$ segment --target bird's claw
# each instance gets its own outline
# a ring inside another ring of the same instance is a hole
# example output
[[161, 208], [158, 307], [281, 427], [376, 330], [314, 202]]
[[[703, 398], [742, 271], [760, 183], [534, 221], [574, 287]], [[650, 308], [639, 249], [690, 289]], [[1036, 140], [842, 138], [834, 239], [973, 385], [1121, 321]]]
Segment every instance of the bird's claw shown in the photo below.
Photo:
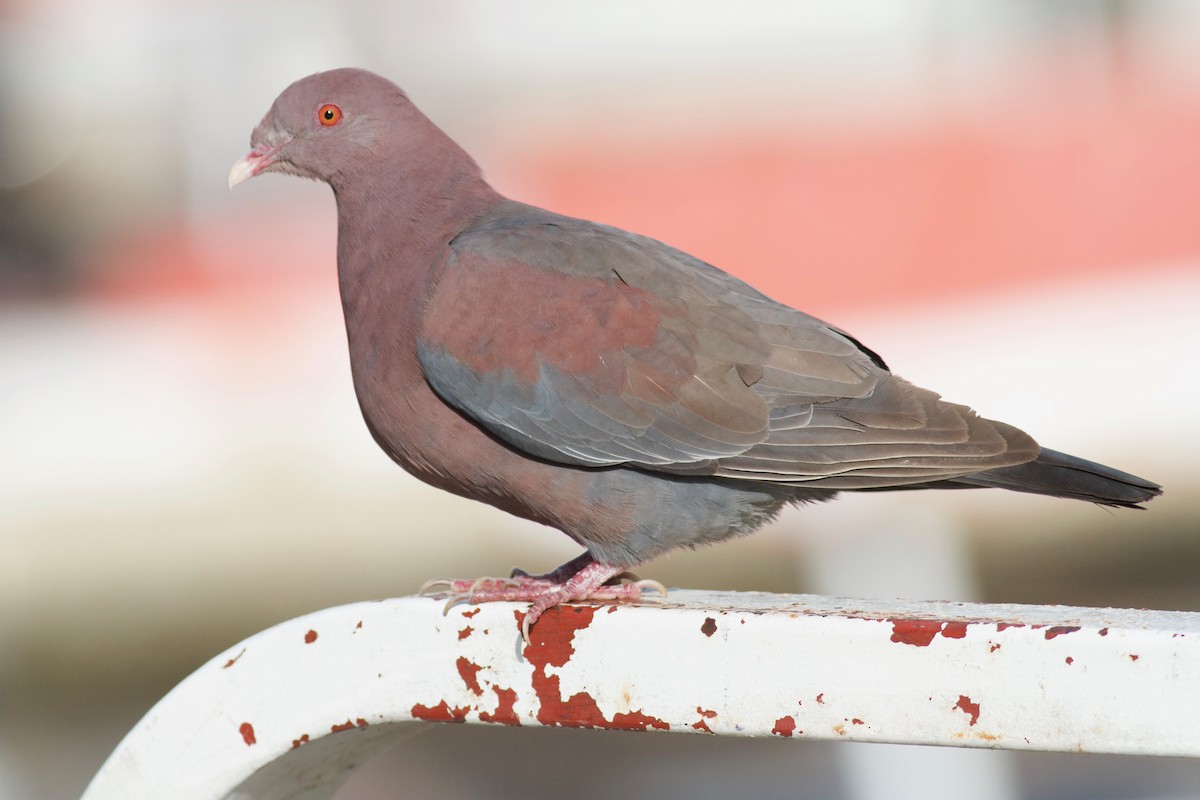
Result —
[[448, 591], [452, 591], [456, 581], [451, 578], [431, 578], [421, 585], [417, 593], [419, 596], [439, 594]]

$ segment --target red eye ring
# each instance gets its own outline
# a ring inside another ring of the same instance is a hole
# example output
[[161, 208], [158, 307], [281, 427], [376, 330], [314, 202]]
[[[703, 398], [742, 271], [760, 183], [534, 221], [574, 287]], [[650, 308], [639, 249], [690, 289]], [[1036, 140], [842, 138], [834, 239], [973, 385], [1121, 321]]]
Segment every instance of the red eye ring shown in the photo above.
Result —
[[341, 109], [336, 105], [327, 103], [318, 108], [317, 119], [322, 126], [329, 127], [336, 125], [342, 119], [343, 115]]

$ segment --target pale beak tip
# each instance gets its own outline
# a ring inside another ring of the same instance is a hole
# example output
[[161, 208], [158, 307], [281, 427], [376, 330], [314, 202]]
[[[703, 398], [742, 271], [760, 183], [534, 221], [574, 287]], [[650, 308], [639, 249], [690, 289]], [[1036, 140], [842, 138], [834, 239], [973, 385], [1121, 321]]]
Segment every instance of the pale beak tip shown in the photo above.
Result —
[[231, 190], [255, 175], [256, 173], [255, 165], [249, 157], [243, 157], [234, 163], [228, 175], [227, 182], [228, 188]]

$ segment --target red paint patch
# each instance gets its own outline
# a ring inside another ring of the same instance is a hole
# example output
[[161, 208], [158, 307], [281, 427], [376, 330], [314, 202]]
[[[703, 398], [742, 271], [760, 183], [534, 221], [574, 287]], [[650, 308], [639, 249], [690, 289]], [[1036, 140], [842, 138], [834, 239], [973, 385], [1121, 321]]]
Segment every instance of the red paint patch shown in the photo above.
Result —
[[960, 695], [957, 702], [953, 708], [961, 710], [969, 715], [971, 719], [969, 725], [974, 726], [978, 720], [980, 715], [980, 704], [971, 701], [969, 697], [965, 695]]
[[517, 695], [514, 689], [508, 688], [502, 688], [492, 685], [492, 690], [497, 694], [498, 702], [495, 712], [480, 712], [480, 721], [516, 726], [520, 726], [520, 721], [514, 710]]
[[309, 734], [303, 734], [297, 739], [292, 740], [293, 749], [297, 748], [309, 742]]
[[363, 625], [362, 620], [358, 621], [355, 627], [356, 630], [362, 629]]
[[304, 636], [304, 640], [306, 644], [311, 644], [317, 640], [318, 636], [317, 631], [309, 629]]
[[[546, 611], [530, 631], [531, 641], [524, 651], [525, 658], [533, 666], [532, 685], [541, 705], [536, 718], [542, 725], [556, 725], [568, 727], [596, 727], [631, 730], [645, 730], [648, 726], [668, 730], [668, 723], [638, 711], [615, 714], [612, 720], [607, 720], [600, 711], [594, 698], [586, 692], [579, 692], [566, 699], [562, 697], [559, 675], [547, 675], [547, 667], [563, 667], [574, 653], [573, 639], [576, 632], [589, 626], [597, 609], [584, 606], [557, 606]], [[519, 623], [523, 617], [523, 612], [513, 612]]]
[[1045, 630], [1045, 640], [1050, 640], [1058, 636], [1073, 633], [1080, 630], [1080, 626], [1054, 626]]
[[815, 699], [818, 704], [824, 704], [823, 695], [824, 697], [823, 693], [819, 693], [816, 697]]
[[246, 745], [249, 746], [256, 744], [256, 738], [253, 726], [248, 722], [243, 722], [238, 729]]
[[232, 666], [245, 654], [246, 650], [244, 647], [236, 656], [230, 659], [224, 664], [222, 668], [227, 669]]
[[1135, 661], [1139, 660], [1140, 656], [1138, 655], [1130, 654], [1129, 658], [1130, 657], [1131, 661]]
[[1068, 656], [1065, 659], [1065, 663], [1068, 665], [1072, 665], [1074, 660], [1073, 657]]
[[943, 637], [955, 639], [963, 639], [966, 635], [968, 627], [968, 623], [960, 621], [946, 622], [942, 628], [941, 633]]
[[989, 652], [994, 652], [1002, 647], [999, 643], [991, 643], [989, 648]]
[[470, 707], [463, 707], [451, 708], [446, 701], [442, 700], [438, 705], [431, 707], [415, 703], [410, 712], [414, 718], [426, 721], [453, 722], [464, 722]]
[[463, 640], [469, 637], [473, 631], [472, 626], [468, 626], [458, 632], [458, 640]]
[[368, 727], [369, 724], [362, 718], [358, 718], [352, 722], [349, 718], [345, 723], [331, 725], [331, 732], [335, 733], [350, 730], [356, 727], [363, 728]]
[[700, 629], [703, 634], [707, 637], [711, 637], [716, 632], [717, 628], [716, 622], [713, 618], [709, 617], [705, 619], [705, 620]]
[[693, 728], [701, 732], [712, 733], [707, 723], [707, 719], [712, 719], [717, 716], [717, 712], [712, 710], [706, 710], [699, 706], [695, 709], [702, 718], [692, 725]]
[[998, 632], [1002, 631], [1008, 628], [1021, 628], [1026, 626], [1022, 623], [1015, 623], [999, 622], [996, 627]]
[[1099, 630], [1098, 633], [1101, 636], [1107, 636], [1110, 630], [1106, 627]]
[[936, 620], [926, 620], [892, 619], [893, 632], [890, 638], [892, 642], [921, 647], [928, 646], [936, 635], [941, 631], [943, 623]]
[[854, 725], [860, 725], [864, 724], [862, 719], [857, 718], [852, 718], [850, 722]]
[[464, 657], [459, 657], [456, 662], [457, 669], [460, 676], [469, 690], [478, 696], [482, 695], [483, 691], [478, 681], [477, 676], [482, 667], [473, 663]]
[[481, 611], [481, 607], [477, 607], [471, 610], [462, 612], [462, 616], [469, 619], [473, 617]]
[[665, 721], [645, 714], [639, 710], [626, 713], [616, 713], [607, 727], [623, 730], [645, 730], [651, 727], [662, 730], [669, 730], [670, 726]]
[[787, 716], [777, 719], [771, 733], [790, 739], [794, 732], [796, 727], [796, 722], [793, 716]]

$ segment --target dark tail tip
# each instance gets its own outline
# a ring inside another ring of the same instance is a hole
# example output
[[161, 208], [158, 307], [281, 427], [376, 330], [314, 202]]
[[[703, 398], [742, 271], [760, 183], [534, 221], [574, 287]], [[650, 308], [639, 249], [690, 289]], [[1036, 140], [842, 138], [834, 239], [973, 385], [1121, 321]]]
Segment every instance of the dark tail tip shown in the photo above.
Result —
[[1162, 494], [1161, 486], [1145, 479], [1099, 464], [1056, 451], [1043, 448], [1035, 461], [1010, 467], [995, 469], [956, 479], [961, 483], [1002, 488], [1017, 491], [1083, 500], [1110, 507], [1143, 508], [1142, 504]]

